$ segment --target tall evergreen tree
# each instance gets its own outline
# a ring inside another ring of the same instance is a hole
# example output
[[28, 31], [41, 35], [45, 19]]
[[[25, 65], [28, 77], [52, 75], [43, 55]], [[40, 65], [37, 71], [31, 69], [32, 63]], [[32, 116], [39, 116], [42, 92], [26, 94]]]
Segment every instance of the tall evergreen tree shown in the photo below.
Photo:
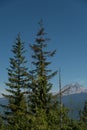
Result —
[[6, 89], [7, 93], [3, 94], [2, 95], [8, 100], [8, 104], [3, 106], [1, 106], [5, 108], [5, 111], [4, 120], [5, 118], [8, 124], [13, 124], [18, 127], [22, 126], [23, 122], [20, 122], [24, 120], [25, 114], [27, 110], [25, 95], [26, 92], [25, 91], [27, 87], [28, 81], [28, 74], [26, 64], [27, 60], [26, 62], [25, 53], [24, 44], [21, 40], [20, 36], [19, 34], [14, 45], [13, 46], [12, 50], [13, 56], [14, 57], [10, 58], [10, 65], [8, 69], [7, 68], [8, 72], [8, 82], [6, 84], [7, 88]]
[[44, 29], [42, 21], [40, 21], [39, 26], [40, 27], [38, 32], [37, 33], [35, 41], [35, 43], [30, 45], [30, 49], [31, 48], [33, 53], [32, 54], [32, 68], [34, 68], [30, 71], [31, 79], [30, 88], [29, 101], [31, 106], [32, 112], [36, 112], [36, 109], [40, 108], [48, 110], [49, 106], [52, 102], [52, 96], [50, 92], [50, 91], [52, 87], [52, 83], [50, 81], [51, 78], [56, 75], [57, 71], [53, 72], [49, 69], [49, 65], [52, 63], [49, 61], [49, 58], [53, 57], [56, 52], [55, 50], [53, 51], [47, 51], [47, 44], [48, 46], [47, 42], [50, 40], [47, 38], [46, 39], [46, 34]]

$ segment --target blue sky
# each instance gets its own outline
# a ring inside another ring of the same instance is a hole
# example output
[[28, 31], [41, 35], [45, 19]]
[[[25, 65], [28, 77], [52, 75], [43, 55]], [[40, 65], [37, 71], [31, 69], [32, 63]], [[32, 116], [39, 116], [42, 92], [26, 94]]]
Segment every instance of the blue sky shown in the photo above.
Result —
[[[49, 49], [56, 49], [57, 51], [56, 56], [52, 59], [52, 63], [53, 62], [51, 66], [53, 70], [58, 70], [59, 67], [61, 67], [62, 85], [63, 86], [69, 83], [76, 82], [77, 82], [87, 87], [87, 1], [85, 0], [7, 0], [0, 0], [0, 46], [1, 44], [0, 51], [0, 88], [1, 92], [5, 91], [5, 83], [8, 79], [7, 72], [6, 68], [9, 67], [9, 58], [10, 58], [12, 54], [10, 50], [12, 49], [12, 45], [14, 44], [16, 36], [20, 31], [22, 38], [26, 45], [26, 48], [28, 48], [29, 44], [34, 42], [35, 35], [38, 30], [38, 23], [41, 18], [43, 19], [45, 29], [48, 34], [47, 36], [51, 39], [50, 43], [49, 44]], [[58, 87], [58, 74], [52, 81], [54, 85], [53, 91], [57, 91]]]

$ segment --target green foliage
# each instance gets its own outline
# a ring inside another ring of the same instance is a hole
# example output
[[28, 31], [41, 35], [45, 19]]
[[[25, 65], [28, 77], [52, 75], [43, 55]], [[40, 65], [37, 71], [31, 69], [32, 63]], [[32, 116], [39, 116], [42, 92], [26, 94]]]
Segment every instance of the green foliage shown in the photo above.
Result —
[[28, 72], [28, 68], [26, 66], [27, 61], [25, 55], [24, 43], [21, 40], [20, 35], [17, 36], [16, 42], [13, 46], [12, 51], [12, 56], [10, 59], [10, 64], [8, 69], [8, 81], [6, 84], [7, 87], [6, 90], [8, 92], [2, 95], [9, 100], [7, 105], [2, 105], [2, 106], [5, 110], [3, 115], [1, 116], [0, 117], [0, 130], [87, 130], [87, 102], [85, 102], [84, 109], [81, 115], [81, 119], [80, 121], [70, 120], [68, 116], [68, 109], [63, 106], [64, 105], [60, 106], [60, 104], [57, 100], [56, 96], [54, 96], [50, 93], [51, 87], [52, 89], [52, 84], [50, 79], [56, 75], [57, 71], [53, 72], [50, 68], [49, 70], [49, 65], [51, 64], [50, 59], [55, 55], [56, 51], [47, 51], [48, 44], [47, 44], [49, 40], [46, 36], [46, 34], [43, 26], [42, 21], [40, 21], [39, 26], [40, 27], [38, 32], [36, 36], [35, 43], [30, 45], [30, 47], [33, 53], [32, 54], [32, 68], [33, 69]]
[[47, 115], [48, 120], [47, 118], [48, 122], [48, 124], [49, 128], [53, 130], [57, 130], [59, 127], [59, 130], [61, 126], [62, 129], [65, 129], [67, 126], [69, 122], [69, 119], [67, 115], [68, 115], [68, 111], [63, 105], [61, 111], [61, 116], [60, 113], [60, 107], [58, 103], [56, 105], [58, 106], [53, 106], [52, 110], [51, 108], [48, 114]]
[[32, 124], [31, 130], [46, 130], [48, 125], [47, 122], [47, 121], [46, 117], [47, 119], [46, 115], [45, 110], [41, 109], [37, 109], [36, 112], [35, 116], [33, 116], [33, 118], [31, 119], [33, 119], [31, 124]]
[[70, 124], [69, 122], [69, 128], [68, 126], [69, 130], [87, 130], [87, 123], [82, 122], [77, 120], [71, 120]]
[[[7, 124], [9, 125], [9, 124], [13, 126], [14, 123], [15, 128], [17, 125], [17, 128], [19, 124], [23, 122], [20, 121], [25, 117], [27, 109], [25, 95], [28, 82], [29, 79], [28, 78], [27, 68], [25, 66], [26, 62], [24, 54], [25, 52], [24, 47], [24, 43], [22, 42], [21, 41], [20, 35], [19, 34], [16, 40], [16, 42], [13, 46], [12, 53], [13, 51], [13, 56], [14, 57], [10, 58], [10, 67], [8, 69], [8, 83], [5, 84], [9, 87], [5, 90], [9, 93], [3, 94], [4, 97], [8, 99], [8, 105], [1, 106], [5, 108], [5, 112], [4, 119], [6, 119]], [[16, 119], [20, 119], [19, 121]]]
[[5, 126], [2, 118], [0, 114], [0, 130], [4, 130], [5, 127], [3, 126]]
[[30, 72], [31, 77], [29, 78], [31, 78], [31, 82], [29, 88], [30, 86], [30, 92], [31, 92], [29, 96], [29, 101], [31, 105], [31, 108], [32, 112], [36, 112], [36, 110], [37, 108], [46, 109], [50, 106], [51, 100], [52, 95], [49, 93], [51, 89], [52, 85], [49, 81], [57, 72], [58, 71], [52, 72], [53, 71], [48, 69], [48, 68], [51, 63], [48, 59], [49, 58], [53, 56], [54, 56], [55, 52], [56, 51], [47, 51], [47, 46], [48, 38], [45, 37], [45, 33], [46, 34], [43, 27], [42, 21], [40, 21], [39, 26], [40, 24], [40, 28], [36, 36], [36, 39], [34, 44], [30, 45], [31, 48], [33, 52], [32, 57], [32, 64], [33, 68]]

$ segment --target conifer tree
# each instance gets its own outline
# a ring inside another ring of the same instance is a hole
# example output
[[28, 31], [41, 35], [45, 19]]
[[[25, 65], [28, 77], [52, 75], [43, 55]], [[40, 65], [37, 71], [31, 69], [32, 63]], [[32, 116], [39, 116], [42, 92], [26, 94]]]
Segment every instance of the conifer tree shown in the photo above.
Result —
[[52, 63], [49, 61], [50, 58], [54, 56], [56, 52], [55, 50], [53, 51], [47, 51], [47, 46], [48, 46], [47, 42], [50, 40], [46, 37], [46, 34], [43, 26], [43, 22], [41, 21], [40, 20], [39, 27], [39, 31], [38, 31], [36, 36], [35, 43], [30, 45], [30, 47], [32, 50], [32, 68], [33, 68], [30, 72], [31, 77], [30, 90], [29, 101], [31, 106], [32, 112], [36, 112], [36, 109], [41, 108], [46, 110], [50, 107], [48, 106], [51, 105], [52, 101], [52, 96], [50, 92], [50, 91], [52, 87], [52, 83], [50, 81], [51, 78], [56, 75], [57, 71], [53, 72], [49, 69], [49, 65]]
[[2, 95], [8, 100], [8, 104], [3, 106], [1, 106], [5, 108], [5, 113], [4, 118], [6, 121], [8, 125], [9, 125], [20, 127], [21, 124], [21, 127], [24, 122], [23, 122], [25, 119], [25, 114], [27, 110], [26, 105], [25, 93], [26, 93], [25, 91], [27, 87], [28, 81], [28, 74], [26, 64], [27, 60], [26, 62], [25, 53], [24, 44], [21, 40], [20, 35], [20, 33], [17, 37], [15, 44], [13, 45], [12, 52], [12, 58], [10, 58], [10, 65], [8, 69], [7, 68], [8, 72], [8, 82], [6, 84], [7, 88], [6, 89], [7, 93], [3, 94]]

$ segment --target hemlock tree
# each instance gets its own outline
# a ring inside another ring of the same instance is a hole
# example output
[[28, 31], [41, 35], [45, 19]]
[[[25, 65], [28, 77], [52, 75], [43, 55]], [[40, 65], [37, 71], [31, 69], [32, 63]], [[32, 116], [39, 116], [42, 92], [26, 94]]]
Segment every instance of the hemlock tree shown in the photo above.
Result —
[[50, 40], [44, 35], [46, 35], [42, 22], [43, 21], [40, 21], [39, 26], [40, 27], [38, 32], [36, 36], [35, 43], [30, 45], [30, 49], [31, 48], [33, 53], [32, 54], [32, 68], [33, 68], [30, 72], [31, 78], [30, 89], [29, 100], [31, 108], [31, 111], [34, 113], [36, 113], [37, 109], [43, 109], [47, 111], [50, 107], [51, 104], [52, 106], [52, 96], [50, 92], [50, 91], [52, 87], [52, 83], [50, 81], [51, 78], [56, 75], [57, 71], [53, 72], [48, 68], [51, 63], [49, 60], [49, 58], [53, 57], [56, 52], [55, 50], [53, 51], [47, 51], [47, 42]]
[[4, 119], [6, 120], [7, 124], [13, 127], [15, 126], [16, 127], [15, 130], [22, 127], [26, 121], [25, 117], [26, 117], [27, 108], [26, 101], [25, 97], [26, 91], [25, 91], [27, 87], [29, 79], [28, 78], [28, 74], [26, 64], [27, 60], [26, 62], [25, 53], [24, 44], [21, 40], [20, 36], [19, 34], [14, 45], [13, 44], [12, 54], [13, 52], [13, 56], [14, 57], [10, 58], [10, 65], [8, 69], [7, 68], [8, 72], [8, 83], [7, 81], [6, 86], [8, 86], [8, 88], [6, 88], [7, 93], [5, 94], [1, 94], [8, 100], [8, 104], [3, 106], [1, 106], [5, 108], [5, 112]]

